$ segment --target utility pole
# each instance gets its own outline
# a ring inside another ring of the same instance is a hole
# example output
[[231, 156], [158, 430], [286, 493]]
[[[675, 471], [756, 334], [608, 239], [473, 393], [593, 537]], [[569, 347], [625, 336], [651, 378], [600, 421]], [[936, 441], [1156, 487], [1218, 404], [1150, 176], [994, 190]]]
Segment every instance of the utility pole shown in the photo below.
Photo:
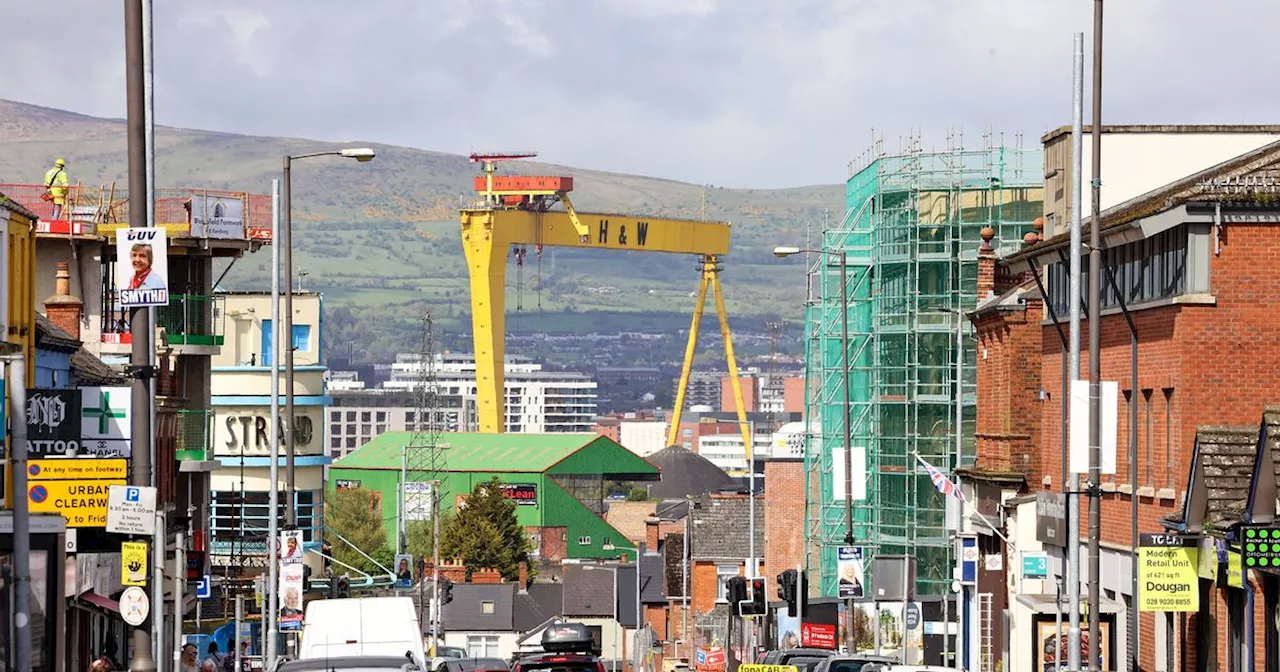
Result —
[[[145, 128], [146, 107], [145, 103], [143, 49], [143, 0], [124, 0], [126, 65], [129, 228], [144, 228], [147, 223], [146, 137]], [[152, 326], [149, 307], [137, 307], [130, 310], [131, 362], [136, 374], [132, 386], [132, 415], [131, 428], [133, 445], [139, 447], [131, 452], [130, 484], [150, 488], [152, 466], [149, 451], [152, 430], [149, 413], [140, 412], [150, 406], [150, 389], [148, 375], [154, 355]], [[129, 665], [131, 672], [154, 672], [157, 668], [152, 652], [150, 617], [132, 631], [133, 657]], [[158, 530], [152, 544], [161, 537], [162, 531]]]
[[286, 402], [284, 423], [285, 427], [286, 489], [285, 516], [285, 528], [291, 530], [296, 527], [295, 466], [295, 446], [293, 426], [294, 418], [294, 352], [292, 335], [293, 329], [293, 285], [291, 239], [291, 167], [292, 157], [285, 155], [283, 159], [282, 211], [279, 241], [273, 240], [273, 246], [278, 244], [281, 249], [282, 270], [284, 281], [284, 322], [280, 341], [274, 345], [275, 350], [285, 358], [285, 388]]
[[7, 382], [12, 422], [11, 437], [11, 457], [10, 466], [15, 494], [13, 501], [14, 539], [13, 576], [13, 614], [14, 662], [16, 672], [30, 672], [32, 668], [31, 659], [32, 636], [30, 626], [31, 573], [30, 520], [27, 481], [27, 449], [25, 351], [19, 347], [16, 352], [4, 357], [8, 363]]
[[279, 506], [279, 458], [281, 437], [279, 411], [279, 365], [281, 344], [279, 315], [280, 309], [280, 247], [277, 235], [279, 231], [280, 201], [280, 184], [278, 180], [272, 180], [272, 268], [271, 279], [272, 295], [270, 313], [271, 317], [269, 341], [272, 345], [270, 390], [271, 400], [270, 416], [271, 426], [271, 459], [269, 467], [269, 506], [267, 547], [268, 551], [268, 577], [266, 611], [264, 615], [266, 634], [264, 668], [272, 669], [276, 661], [278, 633], [278, 554], [276, 550], [279, 542], [278, 516]]
[[[1071, 396], [1070, 389], [1080, 377], [1082, 240], [1082, 202], [1083, 180], [1082, 176], [1083, 72], [1083, 33], [1078, 33], [1075, 38], [1077, 82], [1073, 115], [1069, 288], [1069, 335], [1068, 354], [1069, 382], [1063, 387], [1067, 392], [1061, 402], [1065, 409], [1070, 403]], [[1080, 670], [1081, 615], [1079, 513], [1079, 475], [1070, 467], [1068, 435], [1064, 433], [1064, 480], [1068, 505], [1067, 528], [1067, 557], [1065, 581], [1069, 597], [1068, 635], [1067, 640], [1068, 668], [1071, 672]], [[1085, 421], [1072, 415], [1069, 419], [1070, 423]]]
[[[1067, 418], [1071, 385], [1079, 378], [1082, 228], [1082, 183], [1083, 87], [1084, 75], [1083, 32], [1074, 35], [1072, 157], [1069, 283], [1068, 299], [1069, 307], [1069, 380], [1064, 380], [1061, 404], [1063, 417]], [[1078, 478], [1069, 468], [1068, 422], [1063, 422], [1063, 480], [1069, 505], [1068, 526], [1068, 562], [1066, 568], [1066, 580], [1070, 597], [1068, 649], [1069, 670], [1079, 670], [1080, 611], [1079, 550], [1078, 529]], [[1055, 637], [1057, 663], [1061, 665], [1061, 607], [1059, 599], [1055, 607], [1058, 613]], [[1078, 418], [1070, 418], [1072, 423]]]
[[[1089, 652], [1088, 669], [1092, 672], [1099, 671], [1100, 621], [1100, 517], [1101, 405], [1100, 392], [1101, 290], [1102, 244], [1100, 214], [1102, 106], [1102, 58], [1103, 0], [1094, 0], [1092, 120], [1092, 196], [1089, 259], [1089, 410], [1089, 463], [1088, 488], [1090, 501], [1088, 527], [1089, 571]], [[1133, 389], [1133, 403], [1137, 403], [1138, 389]]]

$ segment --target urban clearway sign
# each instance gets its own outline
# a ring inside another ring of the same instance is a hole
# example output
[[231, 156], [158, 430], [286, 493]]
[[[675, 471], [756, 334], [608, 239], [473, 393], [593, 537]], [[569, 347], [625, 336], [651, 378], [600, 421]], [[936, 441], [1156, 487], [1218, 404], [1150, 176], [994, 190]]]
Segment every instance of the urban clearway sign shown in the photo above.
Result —
[[109, 491], [107, 510], [106, 531], [110, 533], [151, 536], [155, 533], [156, 489], [152, 487], [139, 486], [111, 485]]

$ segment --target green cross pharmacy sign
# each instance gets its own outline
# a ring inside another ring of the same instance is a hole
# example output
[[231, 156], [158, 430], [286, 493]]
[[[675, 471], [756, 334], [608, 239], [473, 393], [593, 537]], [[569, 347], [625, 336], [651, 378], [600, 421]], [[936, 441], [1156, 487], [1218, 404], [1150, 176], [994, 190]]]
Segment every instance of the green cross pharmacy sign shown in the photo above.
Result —
[[128, 387], [82, 387], [81, 424], [82, 444], [89, 453], [100, 455], [130, 456], [132, 390]]

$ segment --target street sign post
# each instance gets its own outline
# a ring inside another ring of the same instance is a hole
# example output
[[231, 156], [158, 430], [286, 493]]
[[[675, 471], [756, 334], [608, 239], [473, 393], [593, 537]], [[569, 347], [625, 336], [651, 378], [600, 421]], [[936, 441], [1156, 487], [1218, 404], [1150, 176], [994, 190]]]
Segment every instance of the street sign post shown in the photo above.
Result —
[[146, 536], [153, 536], [155, 532], [156, 504], [156, 488], [145, 486], [112, 485], [109, 489], [106, 524], [106, 531], [111, 533]]

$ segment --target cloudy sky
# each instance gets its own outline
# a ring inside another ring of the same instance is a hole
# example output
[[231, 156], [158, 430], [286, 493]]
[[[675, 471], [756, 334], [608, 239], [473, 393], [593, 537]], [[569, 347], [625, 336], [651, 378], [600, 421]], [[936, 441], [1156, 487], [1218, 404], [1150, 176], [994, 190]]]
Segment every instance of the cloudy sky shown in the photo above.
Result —
[[[255, 134], [380, 142], [462, 153], [474, 149], [537, 149], [548, 162], [728, 186], [778, 187], [844, 180], [847, 164], [867, 147], [874, 128], [894, 148], [900, 135], [920, 130], [926, 146], [943, 144], [949, 128], [963, 127], [967, 145], [977, 145], [988, 125], [1032, 145], [1044, 130], [1071, 122], [1071, 33], [1091, 29], [1090, 0], [371, 0], [184, 0], [155, 3], [156, 111], [161, 124]], [[1274, 68], [1274, 32], [1280, 21], [1279, 0], [1126, 0], [1108, 3], [1104, 121], [1112, 123], [1274, 122], [1280, 97], [1280, 69]], [[20, 2], [6, 6], [5, 52], [25, 60], [0, 68], [0, 97], [98, 115], [124, 115], [123, 14], [120, 1]]]

